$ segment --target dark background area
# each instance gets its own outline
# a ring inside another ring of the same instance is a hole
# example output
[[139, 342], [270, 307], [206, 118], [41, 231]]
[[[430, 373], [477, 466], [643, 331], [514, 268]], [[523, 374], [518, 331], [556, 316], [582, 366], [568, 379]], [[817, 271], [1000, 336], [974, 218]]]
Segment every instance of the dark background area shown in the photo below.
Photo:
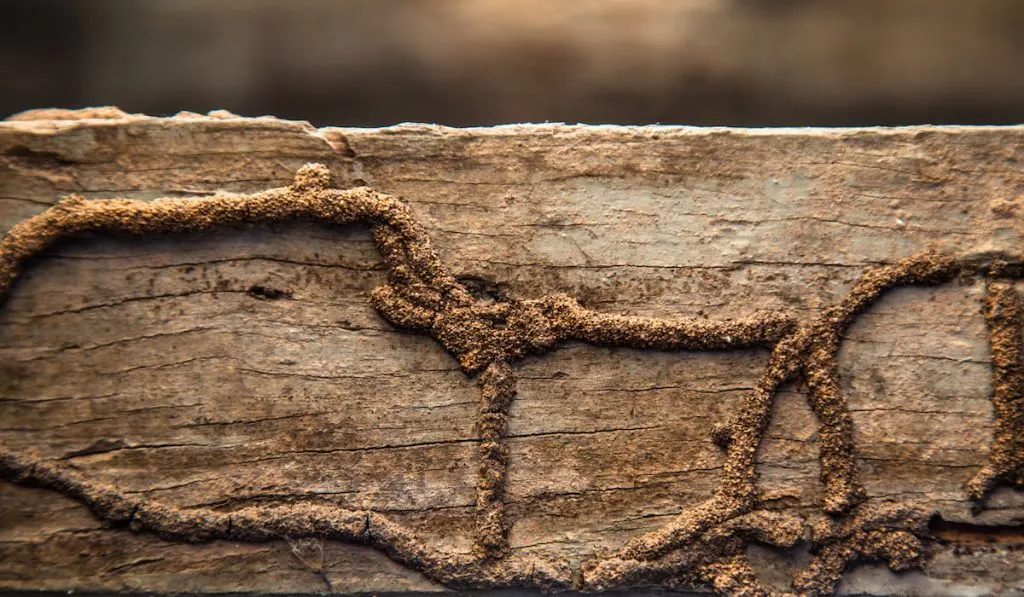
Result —
[[460, 126], [532, 121], [640, 124], [805, 125], [890, 125], [927, 123], [1004, 124], [1024, 122], [1024, 0], [238, 0], [3, 1], [0, 22], [0, 115], [34, 108], [115, 105], [127, 111], [157, 115], [225, 109], [247, 116], [270, 114], [324, 124], [380, 126], [415, 120]]

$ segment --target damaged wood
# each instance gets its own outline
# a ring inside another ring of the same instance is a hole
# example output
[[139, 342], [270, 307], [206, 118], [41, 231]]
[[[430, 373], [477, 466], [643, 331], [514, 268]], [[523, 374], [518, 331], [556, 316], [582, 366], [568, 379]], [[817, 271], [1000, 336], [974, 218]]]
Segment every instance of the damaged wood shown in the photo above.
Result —
[[[3, 477], [3, 532], [8, 588], [168, 590], [183, 577], [198, 591], [432, 590], [438, 587], [584, 589], [662, 585], [731, 594], [889, 592], [862, 564], [923, 570], [901, 580], [928, 592], [1020, 587], [1021, 495], [1000, 486], [1020, 484], [1020, 276], [1021, 129], [1016, 127], [733, 131], [711, 129], [535, 126], [461, 130], [414, 126], [375, 130], [321, 129], [270, 119], [133, 117], [117, 113], [33, 113], [0, 126], [6, 235], [0, 246], [3, 310]], [[32, 574], [26, 556], [65, 566], [75, 553], [99, 554], [49, 578]], [[266, 547], [320, 539], [317, 559]], [[992, 527], [989, 550], [956, 539]], [[222, 558], [235, 573], [217, 579], [202, 559]], [[773, 578], [768, 567], [792, 568], [788, 580]], [[245, 575], [257, 561], [267, 574]], [[372, 236], [348, 226], [368, 223]]]

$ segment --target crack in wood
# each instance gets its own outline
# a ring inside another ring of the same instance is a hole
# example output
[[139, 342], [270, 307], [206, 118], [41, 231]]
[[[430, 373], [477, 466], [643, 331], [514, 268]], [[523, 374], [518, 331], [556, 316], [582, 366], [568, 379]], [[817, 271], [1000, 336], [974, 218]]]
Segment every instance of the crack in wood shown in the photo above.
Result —
[[[470, 554], [439, 550], [380, 512], [313, 503], [246, 506], [227, 512], [205, 508], [182, 509], [137, 497], [89, 480], [67, 465], [0, 450], [0, 477], [11, 482], [48, 488], [84, 503], [101, 522], [184, 542], [327, 539], [368, 545], [433, 580], [454, 588], [524, 587], [595, 590], [655, 583], [670, 587], [703, 582], [722, 595], [769, 595], [744, 554], [751, 542], [787, 548], [804, 538], [804, 519], [764, 509], [770, 499], [759, 490], [756, 456], [765, 437], [774, 401], [784, 383], [797, 379], [808, 384], [810, 405], [819, 421], [823, 518], [812, 529], [812, 560], [793, 579], [793, 592], [802, 595], [831, 594], [845, 569], [859, 561], [882, 561], [895, 571], [921, 565], [929, 553], [931, 513], [903, 503], [865, 503], [867, 496], [857, 478], [850, 411], [839, 389], [838, 349], [851, 323], [887, 292], [899, 286], [944, 284], [964, 275], [989, 279], [984, 302], [992, 346], [996, 431], [989, 463], [967, 488], [979, 510], [988, 491], [1000, 483], [1024, 486], [1024, 307], [1011, 281], [1021, 278], [1020, 259], [999, 255], [972, 255], [959, 259], [929, 250], [893, 264], [867, 268], [848, 295], [806, 324], [787, 314], [768, 312], [733, 320], [664, 319], [606, 314], [587, 309], [565, 294], [520, 301], [474, 287], [474, 280], [454, 278], [441, 263], [424, 229], [402, 202], [367, 188], [332, 190], [326, 166], [309, 164], [299, 170], [292, 185], [249, 195], [163, 198], [150, 201], [64, 199], [50, 209], [13, 227], [0, 243], [0, 295], [6, 296], [29, 261], [59, 240], [88, 233], [142, 235], [203, 231], [225, 226], [303, 219], [334, 225], [368, 223], [385, 262], [388, 282], [374, 289], [370, 300], [380, 314], [399, 328], [426, 333], [457, 358], [467, 376], [479, 374], [478, 467], [475, 546]], [[663, 527], [636, 537], [612, 555], [571, 567], [568, 562], [520, 555], [509, 548], [505, 492], [508, 473], [508, 410], [515, 397], [514, 363], [526, 355], [547, 353], [570, 339], [603, 346], [698, 351], [766, 347], [772, 352], [760, 378], [730, 422], [715, 426], [712, 439], [726, 452], [721, 482], [711, 499], [683, 510]], [[266, 301], [288, 297], [285, 291], [255, 285], [247, 292]]]

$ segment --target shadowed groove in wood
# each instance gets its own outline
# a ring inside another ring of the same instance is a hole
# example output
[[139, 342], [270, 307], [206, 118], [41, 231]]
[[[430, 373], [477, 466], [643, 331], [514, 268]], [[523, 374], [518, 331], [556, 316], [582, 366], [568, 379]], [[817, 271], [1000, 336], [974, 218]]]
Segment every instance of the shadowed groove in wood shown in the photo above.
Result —
[[[263, 541], [281, 537], [323, 537], [368, 545], [448, 586], [487, 588], [516, 586], [597, 589], [646, 583], [707, 583], [721, 594], [768, 595], [746, 560], [744, 549], [750, 542], [790, 546], [802, 537], [802, 520], [757, 509], [760, 497], [756, 460], [780, 385], [795, 378], [808, 382], [810, 404], [820, 422], [823, 510], [834, 517], [813, 530], [815, 558], [794, 580], [794, 591], [809, 595], [831, 593], [847, 565], [860, 560], [880, 560], [897, 570], [921, 563], [926, 554], [928, 513], [897, 504], [866, 504], [855, 466], [850, 415], [838, 384], [837, 353], [843, 333], [862, 312], [895, 286], [945, 284], [959, 274], [981, 274], [1008, 280], [1020, 277], [1020, 270], [997, 267], [996, 260], [961, 260], [928, 251], [890, 265], [866, 270], [848, 296], [806, 325], [783, 313], [767, 313], [730, 321], [632, 317], [593, 312], [566, 295], [482, 304], [443, 267], [425, 232], [402, 202], [368, 189], [330, 190], [327, 168], [310, 164], [299, 171], [292, 186], [249, 195], [161, 199], [150, 201], [65, 199], [53, 208], [14, 227], [0, 243], [0, 294], [8, 293], [27, 261], [59, 240], [86, 233], [141, 235], [202, 231], [221, 226], [307, 219], [334, 225], [368, 223], [387, 267], [388, 283], [374, 289], [371, 301], [380, 314], [398, 327], [427, 333], [457, 358], [467, 375], [480, 373], [479, 454], [475, 547], [472, 554], [445, 553], [432, 548], [406, 529], [376, 512], [321, 506], [265, 506], [227, 512], [180, 509], [131, 497], [87, 481], [73, 471], [28, 456], [3, 452], [0, 473], [9, 481], [49, 488], [84, 502], [100, 520], [179, 541], [238, 540]], [[717, 493], [705, 503], [689, 508], [662, 528], [633, 539], [611, 557], [588, 562], [577, 572], [566, 563], [510, 556], [504, 505], [508, 458], [505, 436], [516, 383], [511, 363], [525, 355], [546, 353], [568, 339], [602, 345], [667, 350], [724, 350], [755, 346], [771, 347], [771, 357], [759, 381], [730, 423], [716, 428], [715, 440], [726, 452], [723, 476]], [[1020, 465], [1012, 456], [1023, 434], [1021, 412], [1020, 301], [1008, 282], [992, 281], [987, 299], [996, 382], [997, 433], [983, 486], [1018, 481]], [[972, 497], [979, 501], [985, 493], [972, 487]]]

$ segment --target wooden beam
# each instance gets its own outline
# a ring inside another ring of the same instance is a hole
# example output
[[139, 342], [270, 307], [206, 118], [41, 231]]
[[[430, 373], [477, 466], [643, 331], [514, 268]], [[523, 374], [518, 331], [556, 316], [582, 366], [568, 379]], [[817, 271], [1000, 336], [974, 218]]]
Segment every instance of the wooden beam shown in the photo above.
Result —
[[535, 125], [466, 130], [409, 124], [385, 129], [316, 129], [304, 123], [218, 114], [155, 118], [104, 110], [31, 112], [0, 125], [0, 289], [6, 296], [0, 315], [0, 589], [346, 593], [470, 588], [599, 589], [658, 585], [730, 594], [794, 591], [802, 594], [997, 591], [1024, 587], [1024, 494], [1024, 389], [1021, 366], [1024, 127], [859, 129], [720, 129]]

